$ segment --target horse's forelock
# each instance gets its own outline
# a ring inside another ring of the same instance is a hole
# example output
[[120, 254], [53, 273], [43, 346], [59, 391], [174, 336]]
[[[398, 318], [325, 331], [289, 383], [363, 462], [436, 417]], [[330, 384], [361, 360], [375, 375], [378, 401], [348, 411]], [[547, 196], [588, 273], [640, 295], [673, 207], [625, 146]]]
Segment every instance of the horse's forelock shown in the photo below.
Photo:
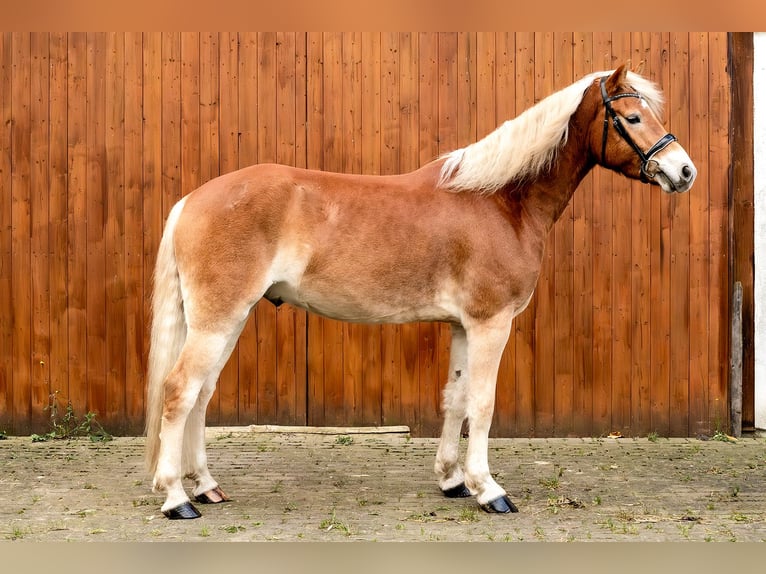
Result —
[[626, 80], [630, 83], [628, 87], [641, 95], [655, 115], [659, 118], [662, 118], [664, 107], [664, 97], [658, 85], [650, 80], [633, 72], [628, 72]]

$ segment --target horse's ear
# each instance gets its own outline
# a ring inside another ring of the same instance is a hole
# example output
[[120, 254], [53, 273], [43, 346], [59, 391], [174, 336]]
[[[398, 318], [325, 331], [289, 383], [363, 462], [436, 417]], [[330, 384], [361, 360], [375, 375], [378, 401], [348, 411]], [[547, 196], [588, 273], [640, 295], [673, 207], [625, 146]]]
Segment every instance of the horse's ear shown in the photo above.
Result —
[[611, 94], [617, 91], [620, 86], [624, 84], [627, 72], [627, 68], [625, 64], [622, 64], [616, 69], [606, 81], [606, 85], [607, 93]]
[[639, 75], [643, 74], [644, 67], [645, 69], [646, 60], [641, 60], [638, 64], [633, 71], [635, 73]]

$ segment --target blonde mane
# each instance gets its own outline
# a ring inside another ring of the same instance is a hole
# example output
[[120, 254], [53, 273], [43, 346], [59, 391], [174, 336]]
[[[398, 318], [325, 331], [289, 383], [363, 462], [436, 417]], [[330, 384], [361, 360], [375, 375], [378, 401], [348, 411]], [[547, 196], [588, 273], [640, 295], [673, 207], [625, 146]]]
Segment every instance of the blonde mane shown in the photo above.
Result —
[[[473, 191], [480, 194], [491, 194], [511, 182], [536, 177], [550, 166], [558, 150], [567, 140], [569, 119], [579, 106], [587, 88], [596, 78], [608, 75], [612, 72], [597, 72], [584, 77], [566, 88], [550, 95], [512, 120], [508, 120], [484, 138], [464, 148], [458, 149], [442, 156], [445, 160], [438, 183], [439, 187], [452, 191]], [[656, 84], [632, 72], [628, 72], [627, 81], [636, 92], [640, 93], [655, 114], [661, 116], [663, 101], [661, 92]]]

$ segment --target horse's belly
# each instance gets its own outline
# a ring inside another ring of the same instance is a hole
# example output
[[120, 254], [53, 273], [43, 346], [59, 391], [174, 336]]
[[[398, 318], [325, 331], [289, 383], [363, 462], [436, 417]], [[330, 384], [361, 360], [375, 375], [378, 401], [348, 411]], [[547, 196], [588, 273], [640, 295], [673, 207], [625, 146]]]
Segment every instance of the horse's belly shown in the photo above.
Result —
[[263, 296], [275, 303], [285, 302], [308, 311], [328, 318], [357, 323], [404, 323], [420, 321], [446, 321], [453, 322], [459, 320], [459, 311], [445, 296], [432, 301], [401, 301], [394, 298], [388, 300], [378, 297], [362, 298], [337, 291], [321, 292], [309, 289], [298, 289], [289, 283], [282, 282], [273, 284]]

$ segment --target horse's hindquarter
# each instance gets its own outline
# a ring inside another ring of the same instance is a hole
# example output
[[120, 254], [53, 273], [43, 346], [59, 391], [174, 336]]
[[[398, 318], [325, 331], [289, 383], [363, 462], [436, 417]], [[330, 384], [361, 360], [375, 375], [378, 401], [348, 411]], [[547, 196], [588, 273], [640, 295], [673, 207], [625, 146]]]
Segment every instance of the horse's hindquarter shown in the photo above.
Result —
[[207, 223], [197, 227], [194, 242], [211, 256], [217, 281], [224, 289], [233, 288], [257, 299], [263, 294], [332, 318], [361, 322], [406, 322], [420, 320], [461, 321], [465, 315], [488, 316], [525, 297], [530, 271], [514, 265], [524, 249], [490, 198], [434, 190], [437, 169], [430, 174], [427, 167], [411, 174], [387, 177], [334, 174], [269, 165], [248, 167], [242, 174], [201, 193], [185, 208]]

